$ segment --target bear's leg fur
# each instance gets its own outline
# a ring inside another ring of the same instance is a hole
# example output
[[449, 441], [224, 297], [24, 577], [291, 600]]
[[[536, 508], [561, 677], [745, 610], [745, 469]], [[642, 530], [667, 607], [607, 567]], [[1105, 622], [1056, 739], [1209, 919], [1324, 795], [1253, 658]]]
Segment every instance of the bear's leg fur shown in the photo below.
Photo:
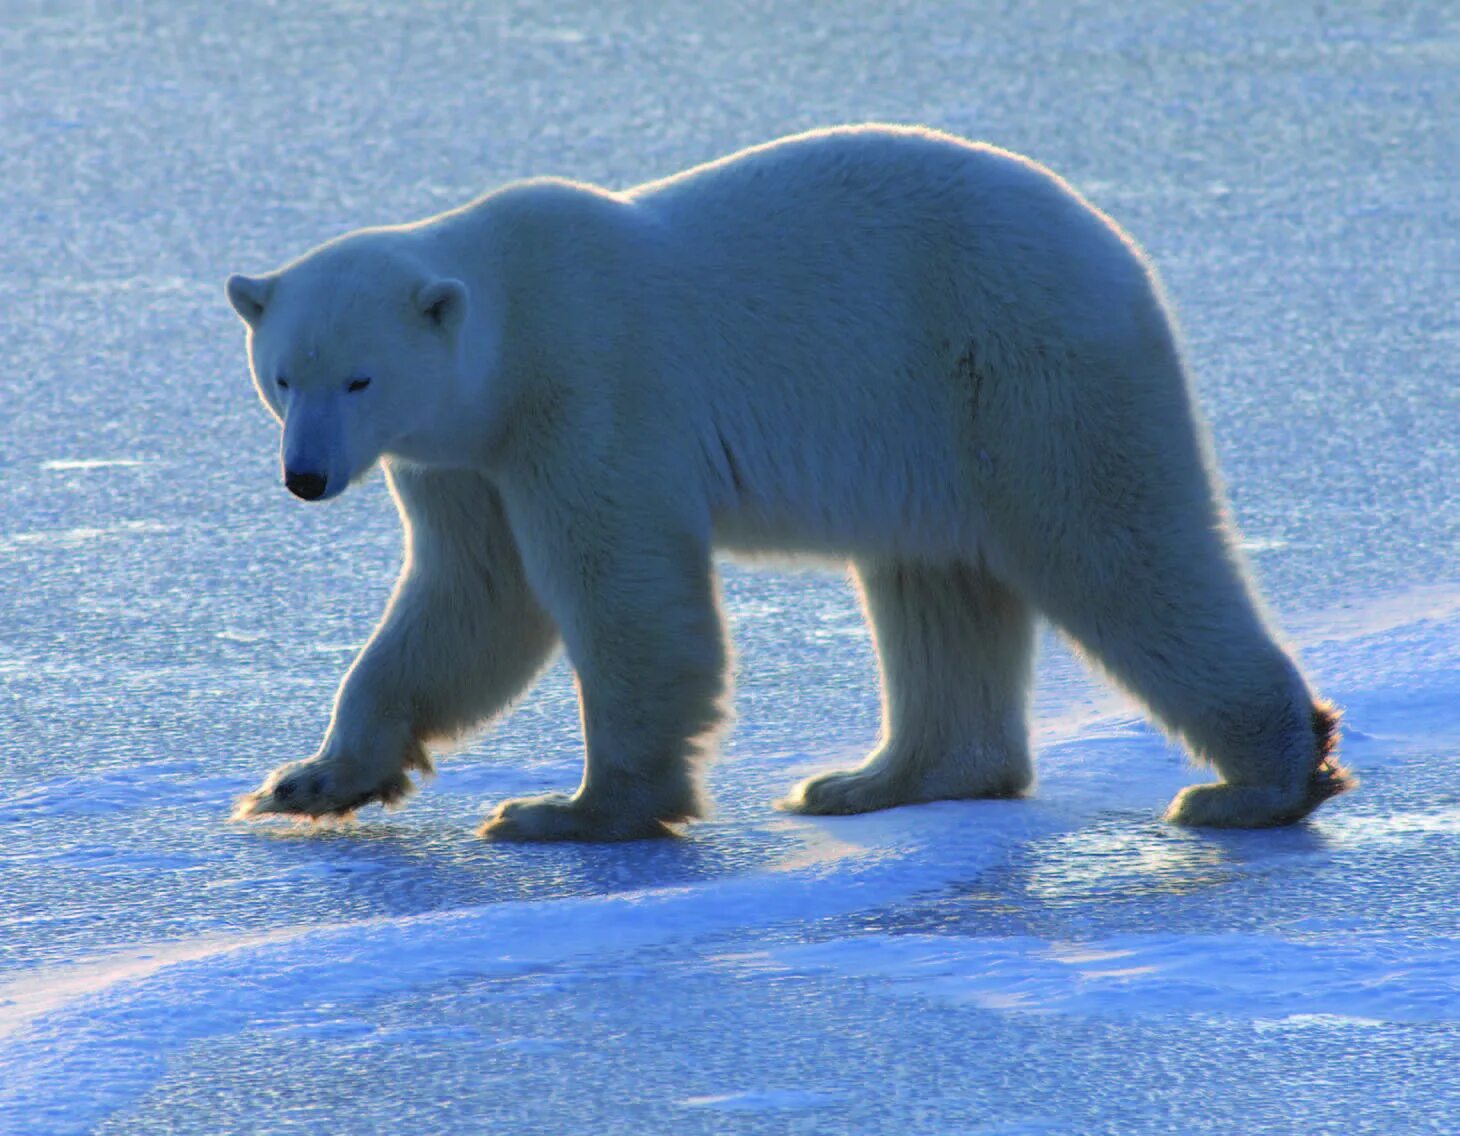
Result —
[[[1044, 569], [1031, 572], [1030, 581], [1042, 610], [1065, 629], [1091, 658], [1151, 709], [1152, 715], [1222, 777], [1219, 783], [1189, 787], [1176, 797], [1166, 815], [1169, 821], [1191, 826], [1262, 827], [1292, 823], [1355, 782], [1332, 756], [1338, 740], [1337, 713], [1313, 694], [1291, 657], [1273, 638], [1221, 530], [1188, 528], [1182, 541], [1131, 543], [1135, 552], [1116, 573], [1075, 556], [1045, 558]], [[1059, 562], [1073, 575], [1061, 581], [1049, 574], [1048, 566]], [[1172, 517], [1171, 531], [1182, 534], [1182, 519]]]
[[[574, 795], [554, 793], [503, 802], [478, 830], [487, 839], [515, 841], [620, 841], [675, 835], [670, 825], [704, 815], [696, 768], [707, 740], [722, 719], [728, 653], [707, 540], [635, 523], [618, 542], [585, 523], [558, 526], [557, 535], [533, 547], [538, 556], [529, 566], [541, 594], [557, 616], [577, 676], [586, 747], [585, 773]], [[612, 546], [578, 543], [584, 535], [592, 542], [596, 535]]]
[[555, 625], [529, 589], [499, 495], [487, 480], [473, 473], [387, 464], [387, 473], [406, 527], [408, 558], [383, 619], [341, 684], [326, 739], [315, 757], [278, 768], [255, 793], [240, 799], [235, 815], [283, 814], [310, 817], [347, 814], [372, 801], [394, 804], [412, 789], [408, 771], [430, 772], [426, 740], [452, 738], [500, 711], [524, 690], [551, 655], [558, 641]]
[[938, 799], [1002, 797], [1021, 795], [1033, 781], [1027, 729], [1027, 705], [1033, 658], [1034, 616], [1022, 600], [985, 570], [957, 563], [938, 565], [895, 563], [859, 563], [857, 570], [864, 605], [872, 627], [882, 674], [884, 731], [880, 746], [859, 768], [816, 776], [801, 784], [783, 807], [809, 814], [849, 814]]

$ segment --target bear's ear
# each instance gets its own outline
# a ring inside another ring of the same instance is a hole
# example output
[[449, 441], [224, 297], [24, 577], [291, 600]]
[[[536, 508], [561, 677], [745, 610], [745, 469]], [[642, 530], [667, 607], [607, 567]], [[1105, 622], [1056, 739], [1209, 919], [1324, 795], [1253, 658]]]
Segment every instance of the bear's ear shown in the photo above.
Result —
[[239, 274], [233, 274], [227, 279], [225, 287], [229, 302], [240, 317], [253, 328], [258, 325], [274, 287], [274, 280], [269, 277], [254, 278]]
[[449, 332], [455, 332], [465, 320], [468, 306], [468, 295], [466, 286], [459, 280], [448, 278], [440, 278], [421, 285], [416, 295], [417, 310], [435, 326]]

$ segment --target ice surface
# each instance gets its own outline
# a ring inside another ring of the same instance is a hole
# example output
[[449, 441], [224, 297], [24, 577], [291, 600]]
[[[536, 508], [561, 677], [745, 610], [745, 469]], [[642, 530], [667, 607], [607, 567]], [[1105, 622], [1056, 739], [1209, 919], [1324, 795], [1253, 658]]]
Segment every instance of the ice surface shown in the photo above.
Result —
[[[1107, 0], [1014, 4], [411, 4], [105, 6], [0, 2], [0, 588], [0, 1132], [306, 1131], [1079, 1133], [1460, 1131], [1460, 792], [1460, 549], [1457, 276], [1460, 259], [1460, 12], [1441, 4], [1130, 6]], [[229, 824], [230, 801], [277, 763], [313, 751], [337, 680], [389, 594], [400, 548], [396, 522], [378, 480], [324, 508], [301, 507], [276, 485], [276, 434], [246, 385], [240, 331], [220, 292], [229, 270], [261, 271], [348, 227], [419, 217], [526, 173], [559, 173], [625, 186], [796, 128], [873, 118], [928, 123], [1030, 153], [1064, 173], [1146, 244], [1177, 301], [1253, 568], [1319, 687], [1347, 708], [1345, 753], [1364, 786], [1290, 831], [1236, 834], [1181, 833], [1155, 820], [1173, 791], [1200, 775], [1051, 638], [1042, 659], [1035, 728], [1042, 782], [1032, 801], [933, 805], [851, 820], [795, 820], [769, 804], [808, 771], [855, 760], [876, 736], [875, 666], [853, 601], [836, 576], [725, 568], [726, 601], [739, 651], [738, 725], [711, 777], [719, 812], [682, 842], [619, 847], [521, 848], [482, 845], [470, 830], [493, 800], [576, 783], [580, 743], [570, 681], [560, 665], [504, 724], [457, 756], [406, 810], [315, 833]]]

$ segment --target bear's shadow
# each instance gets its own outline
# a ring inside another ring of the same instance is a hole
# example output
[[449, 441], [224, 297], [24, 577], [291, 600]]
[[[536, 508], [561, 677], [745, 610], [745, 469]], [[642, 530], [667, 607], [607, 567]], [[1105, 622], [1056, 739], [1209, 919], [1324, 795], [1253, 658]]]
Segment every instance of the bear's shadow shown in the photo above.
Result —
[[517, 844], [484, 842], [454, 818], [406, 823], [393, 819], [368, 819], [321, 825], [270, 823], [251, 825], [248, 832], [263, 845], [257, 851], [282, 863], [288, 872], [308, 875], [323, 889], [367, 893], [370, 904], [394, 915], [492, 903], [583, 897], [703, 883], [774, 863], [784, 851], [784, 845], [771, 834], [740, 833], [735, 840], [715, 840], [706, 823], [684, 838], [601, 844]]

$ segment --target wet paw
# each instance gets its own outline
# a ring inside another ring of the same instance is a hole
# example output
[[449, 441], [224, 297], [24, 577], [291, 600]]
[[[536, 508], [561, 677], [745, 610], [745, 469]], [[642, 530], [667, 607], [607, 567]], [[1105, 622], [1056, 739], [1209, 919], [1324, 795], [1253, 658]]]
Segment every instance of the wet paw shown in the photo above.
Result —
[[238, 799], [232, 819], [250, 819], [268, 815], [292, 816], [310, 819], [348, 816], [363, 806], [377, 801], [389, 806], [400, 802], [415, 787], [403, 771], [381, 779], [364, 777], [357, 773], [315, 759], [282, 767], [270, 775], [259, 789]]
[[573, 797], [554, 793], [502, 802], [477, 831], [484, 839], [507, 842], [579, 841], [588, 842], [616, 842], [674, 836], [676, 831], [659, 819], [617, 815], [584, 807]]

